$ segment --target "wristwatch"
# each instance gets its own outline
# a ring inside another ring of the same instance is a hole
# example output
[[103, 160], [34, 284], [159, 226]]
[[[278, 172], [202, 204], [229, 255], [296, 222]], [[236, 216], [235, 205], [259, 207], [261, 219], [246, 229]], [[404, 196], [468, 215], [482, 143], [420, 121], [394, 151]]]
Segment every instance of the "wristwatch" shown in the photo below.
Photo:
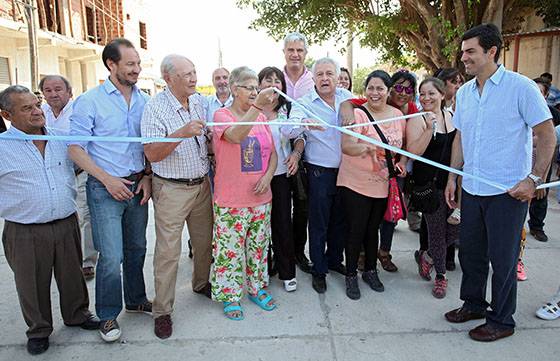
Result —
[[542, 179], [542, 178], [531, 173], [531, 174], [528, 175], [528, 179], [529, 177], [534, 183], [536, 188], [544, 183]]

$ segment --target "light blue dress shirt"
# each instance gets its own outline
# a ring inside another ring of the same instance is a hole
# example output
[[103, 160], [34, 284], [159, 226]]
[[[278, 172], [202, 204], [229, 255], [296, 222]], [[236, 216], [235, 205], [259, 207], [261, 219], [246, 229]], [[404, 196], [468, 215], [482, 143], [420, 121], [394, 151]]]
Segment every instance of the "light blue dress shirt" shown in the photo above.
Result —
[[[79, 96], [73, 103], [73, 111], [70, 117], [70, 135], [77, 136], [108, 136], [141, 137], [141, 119], [145, 105], [150, 97], [134, 85], [129, 106], [120, 92], [108, 78], [104, 83]], [[85, 149], [96, 164], [110, 175], [118, 177], [125, 177], [144, 170], [144, 158], [143, 147], [141, 143], [94, 142], [72, 141], [68, 145], [78, 145]]]
[[[305, 149], [304, 160], [309, 163], [315, 165], [330, 168], [338, 168], [341, 160], [341, 135], [338, 130], [331, 128], [327, 128], [323, 131], [317, 130], [308, 130], [303, 127], [294, 127], [282, 126], [281, 131], [292, 139], [304, 132], [307, 137]], [[314, 87], [309, 93], [298, 99], [298, 102], [310, 110], [328, 124], [340, 126], [340, 123], [338, 115], [340, 104], [344, 101], [352, 98], [352, 94], [348, 90], [341, 88], [336, 88], [335, 99], [335, 107], [334, 109], [325, 102], [318, 94]], [[296, 104], [292, 104], [289, 121], [292, 122], [301, 122], [305, 119], [313, 118], [309, 115]], [[314, 122], [320, 122], [318, 119]]]
[[[65, 218], [76, 212], [76, 182], [73, 163], [68, 157], [66, 144], [60, 141], [48, 141], [45, 149], [44, 158], [32, 141], [12, 140], [0, 140], [0, 152], [1, 156], [0, 165], [0, 217], [12, 222], [27, 224], [45, 223]], [[4, 133], [0, 134], [0, 138], [5, 135], [24, 135], [24, 133], [13, 126]], [[55, 132], [50, 129], [45, 129], [45, 135], [67, 135], [62, 132]]]
[[221, 103], [217, 96], [214, 94], [207, 97], [206, 121], [209, 122], [213, 122], [214, 113], [219, 109], [224, 107], [228, 107], [232, 104], [233, 100], [233, 98], [231, 94], [229, 96], [227, 100], [223, 103]]
[[[544, 99], [535, 83], [523, 75], [509, 71], [500, 65], [497, 70], [486, 82], [480, 95], [475, 78], [463, 85], [458, 91], [456, 97], [456, 109], [453, 119], [454, 125], [461, 133], [465, 172], [506, 186], [511, 188], [531, 172], [532, 162], [532, 132], [531, 128], [551, 118], [551, 114]], [[505, 192], [470, 178], [464, 178], [462, 187], [470, 194], [485, 196], [496, 195]]]

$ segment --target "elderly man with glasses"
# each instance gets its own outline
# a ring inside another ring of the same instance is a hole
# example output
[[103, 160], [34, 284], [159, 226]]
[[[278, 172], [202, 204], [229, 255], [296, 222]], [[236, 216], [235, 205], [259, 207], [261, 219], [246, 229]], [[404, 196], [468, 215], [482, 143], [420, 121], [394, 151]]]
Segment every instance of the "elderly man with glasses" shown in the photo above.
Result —
[[197, 75], [194, 64], [184, 56], [171, 54], [165, 57], [161, 65], [161, 73], [168, 87], [149, 101], [143, 114], [141, 129], [143, 137], [188, 138], [170, 143], [148, 142], [143, 145], [146, 156], [151, 163], [154, 175], [152, 185], [155, 214], [156, 240], [154, 259], [155, 296], [153, 304], [154, 330], [157, 337], [164, 339], [172, 335], [172, 315], [178, 266], [182, 248], [181, 239], [183, 228], [186, 221], [191, 239], [194, 258], [192, 284], [193, 292], [210, 296], [210, 290], [208, 282], [211, 262], [212, 206], [209, 177], [209, 163], [207, 145], [205, 135], [206, 99], [196, 92]]

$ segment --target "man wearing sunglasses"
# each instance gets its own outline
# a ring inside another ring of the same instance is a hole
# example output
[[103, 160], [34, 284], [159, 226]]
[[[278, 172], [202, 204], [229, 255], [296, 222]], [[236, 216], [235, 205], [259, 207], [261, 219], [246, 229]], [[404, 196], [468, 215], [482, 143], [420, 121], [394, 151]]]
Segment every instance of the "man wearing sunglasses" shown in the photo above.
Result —
[[161, 65], [161, 74], [167, 85], [166, 89], [158, 94], [147, 103], [142, 119], [141, 128], [143, 137], [163, 137], [184, 139], [173, 143], [147, 142], [143, 146], [147, 158], [152, 163], [153, 175], [152, 185], [156, 232], [156, 242], [154, 258], [155, 297], [153, 303], [154, 331], [157, 337], [164, 339], [170, 337], [172, 333], [171, 315], [173, 307], [178, 266], [182, 249], [181, 237], [185, 221], [190, 234], [193, 253], [193, 262], [192, 287], [194, 292], [210, 297], [209, 276], [211, 261], [212, 220], [212, 203], [208, 173], [210, 163], [205, 135], [206, 131], [205, 122], [207, 105], [206, 98], [196, 92], [197, 75], [194, 64], [184, 56], [171, 54], [165, 57]]

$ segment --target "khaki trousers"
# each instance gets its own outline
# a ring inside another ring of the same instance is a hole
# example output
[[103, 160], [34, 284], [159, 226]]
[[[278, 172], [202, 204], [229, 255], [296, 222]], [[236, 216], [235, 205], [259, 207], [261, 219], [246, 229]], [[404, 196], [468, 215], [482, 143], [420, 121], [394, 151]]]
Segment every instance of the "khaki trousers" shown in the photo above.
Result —
[[80, 234], [77, 218], [74, 214], [66, 218], [43, 224], [22, 224], [6, 221], [4, 227], [2, 238], [6, 260], [13, 272], [20, 305], [28, 329], [26, 333], [28, 338], [38, 338], [47, 337], [52, 333], [53, 329], [51, 306], [51, 283], [53, 271], [60, 296], [60, 309], [65, 325], [78, 325], [86, 321], [90, 314], [88, 293], [82, 273], [82, 258]]
[[212, 235], [213, 217], [210, 184], [207, 176], [202, 184], [193, 186], [166, 180], [154, 176], [152, 182], [152, 192], [155, 215], [156, 241], [154, 260], [154, 275], [155, 297], [153, 303], [153, 314], [154, 318], [172, 313], [175, 296], [175, 289], [179, 262], [182, 251], [182, 232], [186, 221], [191, 240], [193, 255], [192, 287], [194, 291], [200, 291], [208, 284], [210, 268], [212, 260]]

